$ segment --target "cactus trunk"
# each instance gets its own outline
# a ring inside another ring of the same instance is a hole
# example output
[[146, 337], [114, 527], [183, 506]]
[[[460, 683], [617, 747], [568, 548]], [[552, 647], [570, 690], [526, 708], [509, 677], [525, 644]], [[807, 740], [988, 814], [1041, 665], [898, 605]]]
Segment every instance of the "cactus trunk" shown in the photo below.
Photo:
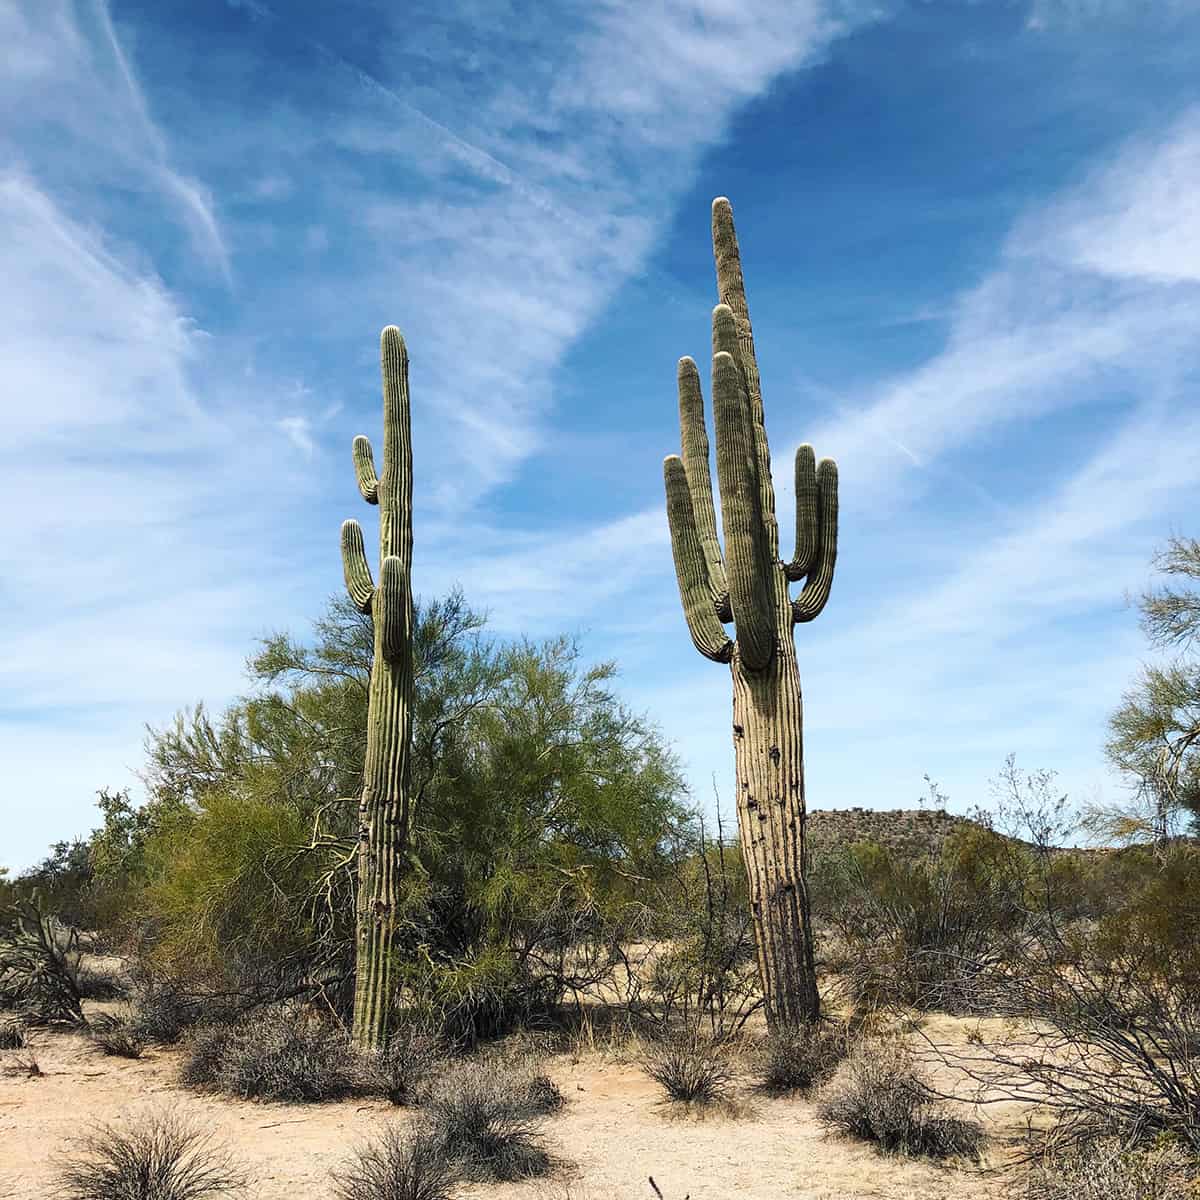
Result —
[[384, 467], [377, 478], [369, 440], [357, 436], [353, 449], [358, 484], [364, 499], [380, 508], [380, 566], [378, 587], [373, 583], [358, 522], [346, 521], [342, 528], [343, 565], [348, 592], [360, 610], [373, 616], [374, 651], [369, 690], [367, 743], [363, 785], [358, 808], [358, 872], [356, 906], [356, 965], [353, 1036], [362, 1049], [380, 1048], [386, 1039], [392, 1000], [391, 968], [399, 883], [408, 852], [413, 675], [412, 646], [413, 610], [410, 577], [412, 552], [412, 476], [407, 351], [399, 330], [389, 325], [380, 337], [384, 392]]
[[[837, 555], [837, 470], [831, 459], [817, 464], [811, 446], [801, 445], [795, 456], [796, 540], [793, 559], [782, 562], [759, 376], [730, 202], [720, 197], [713, 204], [713, 244], [720, 301], [713, 313], [712, 394], [723, 544], [718, 539], [703, 398], [695, 362], [681, 358], [678, 375], [682, 454], [669, 456], [664, 463], [668, 518], [681, 600], [694, 645], [704, 657], [731, 665], [738, 823], [753, 912], [760, 976], [770, 1027], [815, 1021], [820, 1014], [805, 871], [805, 812], [801, 696], [793, 626], [815, 619], [827, 602]], [[806, 581], [797, 599], [790, 599], [789, 582]], [[731, 620], [736, 626], [736, 642], [723, 628]]]
[[[817, 1020], [820, 1015], [805, 867], [805, 808], [802, 735], [802, 701], [797, 661], [791, 642], [790, 605], [778, 605], [788, 624], [780, 639], [781, 650], [764, 672], [745, 671], [736, 650], [731, 665], [733, 684], [733, 728], [738, 826], [754, 925], [760, 979], [768, 1004], [768, 1019], [772, 1024], [793, 1025]], [[781, 567], [777, 570], [776, 591], [787, 598], [787, 580]]]
[[369, 696], [368, 737], [363, 789], [359, 801], [358, 887], [356, 901], [356, 967], [353, 1027], [355, 1041], [364, 1048], [379, 1046], [386, 1040], [388, 1013], [392, 995], [391, 969], [398, 877], [406, 858], [412, 678], [410, 654], [401, 662], [388, 661], [382, 650], [382, 632], [377, 623]]

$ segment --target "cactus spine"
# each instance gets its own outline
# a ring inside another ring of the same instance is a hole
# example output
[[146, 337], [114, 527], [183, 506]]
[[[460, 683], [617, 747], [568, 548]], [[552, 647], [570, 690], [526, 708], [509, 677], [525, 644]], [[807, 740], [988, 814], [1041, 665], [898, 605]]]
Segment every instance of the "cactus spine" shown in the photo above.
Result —
[[[837, 467], [831, 459], [816, 463], [811, 445], [801, 445], [795, 455], [796, 539], [793, 560], [782, 562], [760, 385], [731, 205], [721, 196], [712, 205], [712, 235], [720, 304], [713, 311], [712, 393], [724, 552], [718, 539], [701, 384], [694, 360], [679, 360], [678, 383], [682, 454], [666, 457], [664, 468], [668, 517], [679, 590], [692, 641], [704, 657], [730, 665], [733, 681], [733, 721], [739, 834], [750, 888], [760, 976], [771, 1027], [817, 1020], [819, 1009], [805, 868], [805, 812], [801, 694], [793, 633], [794, 624], [814, 620], [828, 599], [837, 555]], [[790, 599], [789, 582], [806, 580], [797, 599]], [[736, 641], [724, 628], [734, 622]]]
[[362, 1048], [377, 1048], [385, 1041], [391, 998], [391, 965], [399, 878], [408, 848], [413, 671], [412, 648], [413, 610], [410, 582], [412, 551], [412, 469], [407, 348], [399, 329], [389, 325], [380, 335], [384, 398], [384, 450], [382, 475], [377, 477], [370, 441], [362, 435], [353, 440], [353, 458], [359, 491], [368, 503], [378, 505], [380, 516], [380, 565], [378, 586], [373, 582], [360, 525], [352, 519], [343, 523], [340, 537], [347, 593], [360, 611], [373, 616], [374, 652], [369, 688], [368, 729], [363, 785], [358, 808], [358, 874], [356, 908], [356, 969], [353, 1032], [356, 1043]]

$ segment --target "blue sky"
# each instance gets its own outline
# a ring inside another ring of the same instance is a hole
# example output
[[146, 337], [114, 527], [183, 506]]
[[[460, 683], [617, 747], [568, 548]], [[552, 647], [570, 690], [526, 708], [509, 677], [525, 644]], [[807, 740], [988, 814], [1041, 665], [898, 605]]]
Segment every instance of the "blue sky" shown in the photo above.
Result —
[[928, 771], [960, 810], [988, 800], [988, 782], [1011, 751], [1025, 767], [1053, 767], [1076, 800], [1120, 795], [1103, 762], [1104, 722], [1146, 652], [1125, 594], [1147, 584], [1149, 555], [1172, 532], [1195, 535], [1200, 466], [1200, 87], [1194, 69], [1200, 2], [718, 0], [378, 3], [11, 0], [0, 6], [0, 397], [0, 740], [5, 818], [0, 864], [26, 866], [53, 840], [91, 829], [95, 790], [136, 783], [144, 728], [201, 699], [216, 708], [245, 690], [244, 659], [267, 630], [302, 631], [340, 585], [339, 523], [365, 514], [349, 462], [352, 435], [379, 430], [378, 330], [395, 322], [408, 338], [414, 401], [416, 590], [431, 597], [458, 583], [499, 634], [579, 632], [588, 656], [618, 659], [621, 692], [677, 745], [698, 800], [730, 794], [729, 675], [693, 651], [676, 596], [662, 496], [661, 458], [677, 448], [675, 360], [686, 353], [705, 363], [715, 291], [708, 230], [711, 198], [731, 197], [741, 242], [782, 514], [790, 511], [790, 453], [804, 439], [840, 462], [842, 512], [839, 569], [826, 612], [798, 630], [810, 806], [913, 807]]

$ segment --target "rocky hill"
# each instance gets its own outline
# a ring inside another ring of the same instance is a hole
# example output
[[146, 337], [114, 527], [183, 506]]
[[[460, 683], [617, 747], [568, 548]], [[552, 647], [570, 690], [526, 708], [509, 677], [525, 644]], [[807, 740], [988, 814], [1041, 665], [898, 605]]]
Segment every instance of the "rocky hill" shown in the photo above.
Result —
[[939, 855], [946, 839], [956, 831], [977, 824], [968, 818], [937, 809], [913, 810], [877, 810], [861, 808], [836, 810], [811, 810], [808, 814], [809, 849], [814, 855], [857, 842], [873, 842], [906, 856]]

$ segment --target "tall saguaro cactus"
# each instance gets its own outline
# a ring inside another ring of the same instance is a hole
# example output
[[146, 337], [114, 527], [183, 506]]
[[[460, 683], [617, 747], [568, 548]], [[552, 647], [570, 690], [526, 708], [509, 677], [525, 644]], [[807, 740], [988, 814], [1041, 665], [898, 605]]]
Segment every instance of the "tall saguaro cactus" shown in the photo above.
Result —
[[410, 765], [413, 677], [412, 641], [413, 609], [410, 581], [412, 553], [412, 468], [407, 350], [400, 330], [391, 325], [382, 331], [381, 348], [384, 400], [384, 450], [382, 475], [377, 476], [370, 441], [362, 435], [353, 440], [353, 457], [358, 485], [363, 498], [380, 509], [380, 562], [378, 586], [373, 582], [360, 525], [352, 519], [342, 523], [341, 546], [346, 587], [355, 605], [374, 619], [374, 653], [369, 686], [368, 732], [363, 784], [358, 811], [358, 877], [356, 907], [356, 969], [353, 1035], [362, 1048], [378, 1048], [386, 1036], [391, 994], [390, 976], [399, 875], [406, 858], [409, 825]]
[[[712, 205], [712, 235], [720, 304], [713, 311], [712, 392], [724, 551], [718, 538], [702, 392], [696, 364], [689, 356], [678, 361], [678, 385], [683, 454], [666, 457], [664, 468], [668, 516], [680, 595], [693, 642], [703, 656], [731, 666], [738, 823], [753, 912], [760, 975], [771, 1027], [817, 1020], [819, 1009], [805, 868], [805, 811], [801, 693], [793, 633], [794, 625], [815, 619], [827, 601], [834, 571], [837, 533], [837, 467], [831, 459], [817, 464], [811, 445], [801, 445], [795, 455], [796, 537], [793, 559], [782, 562], [758, 370], [730, 201], [721, 196]], [[804, 579], [798, 598], [790, 598], [789, 583]], [[735, 639], [724, 627], [735, 625]]]

